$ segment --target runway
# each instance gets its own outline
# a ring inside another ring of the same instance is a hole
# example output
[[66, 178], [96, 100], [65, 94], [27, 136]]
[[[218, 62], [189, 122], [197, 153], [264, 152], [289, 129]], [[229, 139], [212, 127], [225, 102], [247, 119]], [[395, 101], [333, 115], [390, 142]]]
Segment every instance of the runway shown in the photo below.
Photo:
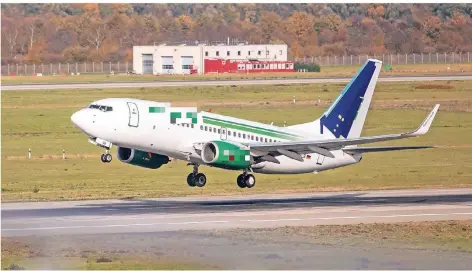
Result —
[[[94, 89], [117, 88], [130, 88], [153, 87], [169, 87], [192, 86], [214, 86], [237, 85], [263, 85], [286, 84], [304, 84], [327, 83], [347, 83], [353, 78], [349, 77], [346, 77], [344, 78], [312, 78], [280, 79], [266, 79], [244, 80], [209, 80], [175, 81], [134, 82], [122, 82], [100, 83], [74, 83], [52, 84], [33, 84], [11, 85], [2, 85], [2, 91], [9, 90], [13, 90], [17, 91], [24, 90], [55, 90], [59, 89], [63, 90], [80, 89]], [[398, 76], [380, 77], [378, 81], [381, 82], [397, 82], [420, 81], [443, 81], [472, 80], [472, 75], [447, 75], [443, 76]]]
[[85, 201], [56, 202], [2, 203], [2, 236], [56, 235], [116, 233], [164, 232], [169, 231], [245, 228], [260, 228], [328, 224], [346, 224], [384, 222], [448, 220], [472, 219], [472, 187], [463, 189], [435, 189], [368, 191], [329, 193], [320, 193], [210, 197], [199, 197], [148, 199], [132, 199]]

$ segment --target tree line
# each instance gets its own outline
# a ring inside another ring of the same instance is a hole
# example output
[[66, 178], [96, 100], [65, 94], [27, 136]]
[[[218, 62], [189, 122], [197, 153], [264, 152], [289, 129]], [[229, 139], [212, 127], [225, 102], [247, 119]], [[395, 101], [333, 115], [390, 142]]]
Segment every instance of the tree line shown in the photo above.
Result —
[[28, 63], [106, 61], [132, 61], [132, 45], [152, 45], [156, 43], [197, 40], [204, 41], [224, 41], [228, 38], [255, 43], [288, 43], [290, 57], [371, 54], [401, 53], [472, 52], [472, 4], [128, 4], [124, 3], [116, 4], [54, 4], [1, 4], [2, 24], [2, 63]]

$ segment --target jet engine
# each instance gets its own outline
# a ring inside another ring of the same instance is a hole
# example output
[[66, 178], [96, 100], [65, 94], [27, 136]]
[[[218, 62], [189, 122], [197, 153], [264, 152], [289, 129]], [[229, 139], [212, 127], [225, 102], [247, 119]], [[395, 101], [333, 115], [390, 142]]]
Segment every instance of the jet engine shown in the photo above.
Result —
[[170, 160], [168, 156], [142, 151], [139, 150], [120, 147], [118, 147], [117, 156], [120, 161], [129, 164], [142, 167], [151, 169], [155, 169], [159, 168], [163, 165], [168, 163]]
[[234, 170], [246, 169], [250, 166], [251, 162], [250, 149], [246, 146], [238, 143], [225, 141], [211, 141], [204, 144], [202, 148], [201, 155], [203, 161], [211, 166], [228, 169], [236, 169]]

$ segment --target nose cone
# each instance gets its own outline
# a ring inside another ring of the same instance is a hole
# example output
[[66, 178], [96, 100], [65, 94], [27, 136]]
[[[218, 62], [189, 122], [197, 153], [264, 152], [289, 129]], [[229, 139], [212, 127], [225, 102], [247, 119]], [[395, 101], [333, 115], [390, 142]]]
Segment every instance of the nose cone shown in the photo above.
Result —
[[80, 110], [76, 112], [71, 116], [71, 120], [74, 125], [78, 128], [82, 130], [84, 130], [84, 126], [86, 119], [85, 113], [84, 110]]

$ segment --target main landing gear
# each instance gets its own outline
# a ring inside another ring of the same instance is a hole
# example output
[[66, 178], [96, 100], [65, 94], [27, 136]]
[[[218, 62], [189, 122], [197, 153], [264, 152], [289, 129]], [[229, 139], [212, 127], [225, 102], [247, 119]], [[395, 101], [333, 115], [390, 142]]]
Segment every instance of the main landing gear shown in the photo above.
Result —
[[240, 174], [237, 178], [237, 185], [241, 188], [250, 188], [254, 187], [256, 180], [254, 176], [255, 175], [249, 174], [248, 175], [247, 170], [244, 170], [243, 174]]
[[206, 176], [202, 173], [198, 173], [198, 169], [199, 165], [194, 163], [193, 172], [189, 174], [187, 178], [187, 182], [189, 186], [193, 187], [198, 186], [196, 187], [201, 187], [205, 186], [206, 182]]

